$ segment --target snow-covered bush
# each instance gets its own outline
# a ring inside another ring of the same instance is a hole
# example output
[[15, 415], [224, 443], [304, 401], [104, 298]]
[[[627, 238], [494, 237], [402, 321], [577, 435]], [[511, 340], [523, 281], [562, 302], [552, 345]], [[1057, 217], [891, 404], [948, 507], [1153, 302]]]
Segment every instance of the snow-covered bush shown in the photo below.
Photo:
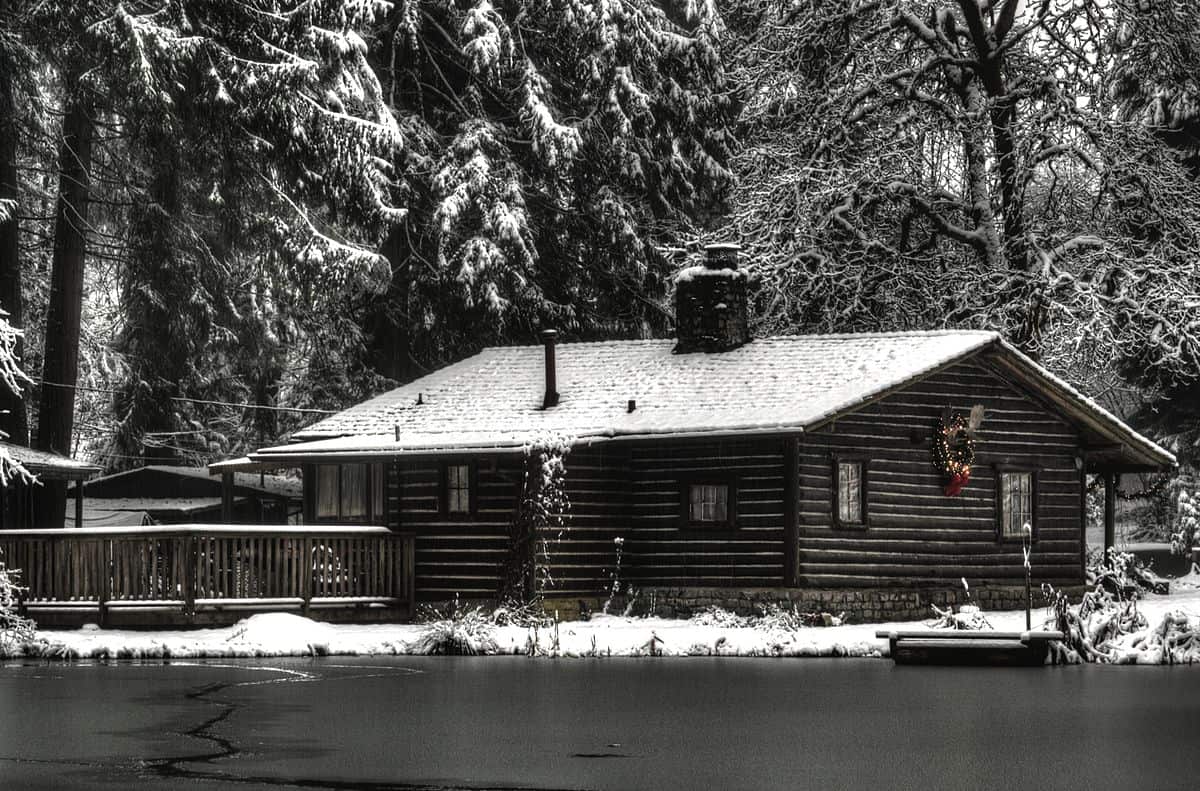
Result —
[[460, 655], [491, 654], [496, 653], [497, 645], [491, 618], [478, 606], [468, 610], [460, 610], [447, 617], [427, 623], [413, 646], [413, 654], [441, 654]]
[[1120, 552], [1110, 547], [1105, 552], [1095, 551], [1089, 552], [1087, 566], [1087, 576], [1089, 585], [1106, 591], [1118, 600], [1136, 599], [1142, 592], [1167, 593], [1169, 583], [1143, 565], [1132, 553]]
[[746, 616], [741, 616], [717, 606], [711, 606], [703, 609], [691, 617], [690, 621], [699, 626], [712, 626], [730, 628], [745, 628], [751, 626], [753, 618]]
[[1175, 518], [1171, 538], [1172, 552], [1179, 555], [1189, 555], [1193, 547], [1200, 545], [1200, 490], [1189, 490], [1185, 488], [1180, 488], [1175, 501]]
[[2, 555], [0, 557], [0, 656], [5, 656], [15, 651], [20, 646], [33, 640], [36, 632], [36, 624], [30, 619], [20, 615], [18, 611], [20, 593], [22, 589], [18, 584], [16, 576], [19, 570], [6, 568]]
[[993, 628], [983, 612], [977, 605], [969, 604], [959, 605], [958, 611], [954, 612], [952, 606], [944, 610], [935, 605], [931, 605], [937, 617], [926, 624], [932, 628], [941, 629], [974, 630], [981, 630]]
[[428, 619], [412, 647], [412, 653], [427, 655], [475, 655], [496, 653], [497, 644], [494, 638], [494, 626], [492, 615], [480, 607], [462, 608], [456, 599], [447, 614], [443, 614], [432, 608], [427, 609], [421, 614]]
[[759, 615], [742, 616], [717, 606], [707, 607], [691, 617], [690, 621], [699, 626], [711, 626], [729, 628], [750, 628], [766, 632], [795, 631], [808, 627], [831, 626], [841, 626], [845, 618], [845, 612], [836, 615], [826, 612], [803, 612], [793, 603], [785, 607], [775, 601], [758, 607]]

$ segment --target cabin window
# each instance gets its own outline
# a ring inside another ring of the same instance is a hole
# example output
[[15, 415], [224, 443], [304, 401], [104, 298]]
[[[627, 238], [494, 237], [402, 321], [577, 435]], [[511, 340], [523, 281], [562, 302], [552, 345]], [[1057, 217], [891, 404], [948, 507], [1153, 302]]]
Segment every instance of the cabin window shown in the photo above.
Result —
[[729, 484], [704, 484], [691, 484], [689, 502], [689, 518], [690, 522], [707, 524], [720, 523], [727, 523], [729, 519]]
[[1031, 540], [1035, 524], [1034, 502], [1035, 494], [1035, 475], [1028, 471], [1000, 471], [998, 481], [1000, 498], [999, 509], [1001, 539], [1023, 539], [1025, 532], [1025, 525], [1029, 526]]
[[710, 476], [686, 478], [680, 482], [679, 499], [679, 524], [685, 528], [735, 528], [737, 519], [737, 476]]
[[834, 484], [833, 489], [833, 512], [837, 526], [856, 526], [861, 527], [867, 525], [866, 472], [864, 462], [860, 460], [835, 459], [833, 473]]
[[472, 465], [465, 463], [446, 464], [443, 469], [444, 495], [444, 511], [448, 514], [470, 514], [472, 510]]
[[317, 521], [347, 521], [360, 522], [369, 521], [382, 522], [385, 516], [384, 465], [354, 464], [332, 465], [316, 465], [316, 490], [314, 514]]
[[386, 488], [386, 481], [385, 466], [381, 464], [371, 465], [371, 484], [370, 488], [372, 500], [372, 513], [378, 522], [385, 515]]
[[317, 475], [317, 489], [315, 515], [317, 519], [338, 518], [338, 473], [339, 467], [335, 465], [318, 465], [316, 469]]

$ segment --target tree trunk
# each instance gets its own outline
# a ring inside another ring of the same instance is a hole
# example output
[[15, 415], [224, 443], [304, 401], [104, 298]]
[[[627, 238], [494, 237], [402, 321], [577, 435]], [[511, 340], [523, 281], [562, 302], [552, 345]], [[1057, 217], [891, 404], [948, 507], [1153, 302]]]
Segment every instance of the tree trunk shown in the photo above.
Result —
[[[59, 182], [49, 302], [47, 310], [44, 361], [36, 443], [37, 448], [71, 456], [75, 394], [78, 371], [78, 355], [89, 202], [91, 152], [93, 136], [92, 107], [80, 98], [73, 98], [63, 119], [62, 140], [58, 157]], [[65, 482], [46, 481], [39, 492], [36, 519], [39, 527], [61, 527], [65, 516]]]
[[382, 245], [381, 252], [388, 259], [392, 276], [388, 289], [381, 301], [374, 305], [366, 320], [370, 363], [377, 373], [401, 383], [411, 381], [418, 371], [412, 357], [411, 340], [408, 323], [409, 274], [407, 257], [408, 249], [401, 227], [394, 227]]
[[[0, 222], [0, 308], [8, 312], [10, 324], [15, 328], [23, 328], [22, 272], [19, 241], [19, 226], [15, 210], [7, 221]], [[17, 200], [19, 196], [17, 165], [18, 133], [15, 94], [10, 71], [0, 64], [0, 199]], [[21, 445], [29, 445], [27, 415], [23, 392], [12, 390], [0, 380], [0, 428], [11, 442]], [[14, 350], [19, 359], [23, 344], [19, 340]]]
[[129, 216], [130, 254], [122, 289], [121, 302], [125, 325], [117, 345], [130, 361], [130, 379], [118, 396], [117, 410], [127, 431], [117, 449], [127, 456], [141, 456], [142, 463], [172, 465], [181, 463], [179, 431], [183, 429], [174, 397], [181, 395], [183, 383], [195, 358], [195, 344], [204, 342], [192, 320], [194, 310], [188, 303], [201, 286], [196, 272], [181, 261], [175, 246], [174, 225], [179, 215], [180, 153], [175, 141], [159, 133], [146, 142], [152, 179], [145, 193], [136, 197]]

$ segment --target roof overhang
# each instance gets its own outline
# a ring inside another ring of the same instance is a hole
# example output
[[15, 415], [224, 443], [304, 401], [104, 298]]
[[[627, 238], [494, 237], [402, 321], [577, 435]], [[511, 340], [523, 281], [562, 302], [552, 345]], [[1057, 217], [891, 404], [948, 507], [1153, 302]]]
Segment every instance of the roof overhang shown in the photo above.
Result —
[[985, 357], [990, 364], [1044, 400], [1054, 409], [1080, 428], [1085, 468], [1088, 472], [1150, 472], [1171, 469], [1177, 465], [1175, 456], [1139, 433], [1110, 412], [1026, 356], [1006, 341], [1001, 340]]
[[261, 473], [269, 472], [281, 469], [287, 469], [295, 467], [296, 463], [274, 458], [257, 458], [258, 454], [251, 454], [255, 457], [247, 456], [212, 463], [208, 465], [209, 474], [214, 476], [227, 472], [231, 473], [236, 472]]

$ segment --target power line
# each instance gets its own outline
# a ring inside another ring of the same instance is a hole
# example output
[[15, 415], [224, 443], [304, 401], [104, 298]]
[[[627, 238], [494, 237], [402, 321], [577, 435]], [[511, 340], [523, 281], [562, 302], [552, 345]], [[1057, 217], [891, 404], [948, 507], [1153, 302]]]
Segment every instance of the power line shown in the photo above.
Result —
[[[168, 397], [173, 401], [200, 404], [272, 411], [329, 415], [336, 414], [336, 410], [328, 410], [312, 408], [286, 407], [256, 404], [240, 403], [185, 397]], [[80, 385], [71, 385], [43, 380], [33, 380], [38, 384], [72, 390], [94, 392], [109, 394], [115, 394], [117, 390]]]

